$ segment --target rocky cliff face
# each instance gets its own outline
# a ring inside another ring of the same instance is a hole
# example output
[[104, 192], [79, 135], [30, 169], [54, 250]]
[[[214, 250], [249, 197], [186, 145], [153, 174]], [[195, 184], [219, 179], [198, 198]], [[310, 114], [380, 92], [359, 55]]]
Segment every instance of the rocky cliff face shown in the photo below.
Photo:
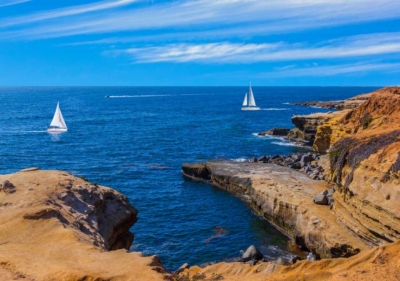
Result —
[[56, 171], [42, 171], [33, 169], [12, 174], [0, 176], [0, 280], [159, 280], [163, 280], [164, 269], [155, 257], [142, 257], [140, 253], [127, 253], [134, 236], [128, 229], [137, 221], [137, 210], [130, 205], [126, 197], [112, 189], [93, 184], [64, 172]]
[[[336, 125], [346, 131], [346, 135], [332, 144], [329, 152], [331, 169], [330, 180], [338, 184], [341, 195], [338, 199], [336, 209], [339, 219], [359, 236], [373, 234], [373, 239], [369, 242], [375, 246], [400, 239], [400, 208], [397, 202], [400, 198], [400, 153], [400, 88], [393, 87], [380, 90], [373, 93], [370, 99], [356, 109], [348, 112]], [[351, 213], [351, 217], [342, 214], [346, 212]]]
[[298, 115], [292, 117], [292, 122], [296, 127], [296, 129], [303, 133], [303, 138], [309, 140], [315, 151], [320, 152], [325, 152], [330, 146], [332, 144], [343, 136], [347, 131], [346, 129], [342, 129], [338, 124], [339, 120], [353, 109], [358, 107], [366, 101], [369, 100], [372, 94], [357, 95], [356, 97], [350, 98], [344, 101], [322, 102], [313, 102], [295, 103], [295, 105], [308, 106], [312, 106], [324, 108], [336, 109], [338, 111], [326, 113], [318, 113], [307, 115]]

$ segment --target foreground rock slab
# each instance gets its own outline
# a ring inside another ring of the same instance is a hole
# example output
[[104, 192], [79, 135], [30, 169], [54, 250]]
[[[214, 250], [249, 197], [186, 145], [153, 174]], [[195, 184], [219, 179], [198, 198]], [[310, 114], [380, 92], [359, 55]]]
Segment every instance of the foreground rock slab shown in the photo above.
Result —
[[163, 280], [166, 272], [156, 257], [144, 257], [139, 253], [131, 253], [127, 251], [133, 239], [133, 234], [129, 232], [130, 227], [137, 221], [137, 210], [130, 205], [126, 197], [112, 189], [93, 184], [64, 172], [58, 171], [52, 171], [30, 170], [8, 175], [0, 175], [0, 182], [9, 181], [14, 187], [14, 192], [0, 192], [0, 280]]
[[226, 162], [209, 162], [205, 164], [184, 164], [182, 168], [185, 176], [198, 180], [203, 180], [228, 191], [247, 198], [252, 208], [284, 233], [295, 239], [297, 243], [312, 251], [321, 258], [344, 257], [355, 255], [361, 250], [370, 248], [370, 246], [340, 225], [335, 215], [329, 206], [324, 206], [313, 204], [313, 197], [327, 189], [326, 183], [321, 181], [314, 181], [305, 175], [288, 168], [270, 164]]
[[400, 276], [400, 241], [392, 244], [383, 245], [373, 249], [364, 251], [356, 255], [349, 258], [327, 259], [316, 261], [309, 261], [305, 260], [299, 261], [291, 266], [278, 265], [274, 263], [260, 263], [254, 266], [240, 263], [219, 263], [202, 268], [195, 266], [182, 272], [181, 276], [189, 278], [183, 280], [202, 280], [198, 278], [204, 276], [203, 280], [245, 281], [249, 280], [254, 281], [320, 281], [324, 280], [337, 281], [374, 281], [378, 280], [393, 281], [399, 280]]

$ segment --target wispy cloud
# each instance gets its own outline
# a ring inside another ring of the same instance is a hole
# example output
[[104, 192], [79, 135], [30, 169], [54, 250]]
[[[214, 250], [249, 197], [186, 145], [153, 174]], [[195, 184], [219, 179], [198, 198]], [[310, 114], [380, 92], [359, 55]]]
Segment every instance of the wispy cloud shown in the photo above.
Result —
[[289, 61], [317, 59], [353, 58], [357, 57], [372, 56], [400, 53], [400, 33], [389, 34], [385, 37], [380, 34], [375, 34], [342, 38], [337, 40], [311, 45], [303, 43], [287, 44], [281, 42], [270, 44], [245, 44], [222, 42], [224, 43], [192, 44], [172, 44], [161, 46], [124, 49], [126, 50], [111, 51], [118, 54], [128, 54], [134, 61], [143, 63], [164, 62], [175, 62], [179, 63], [188, 62], [219, 63], [248, 63], [272, 61]]
[[[41, 12], [30, 15], [11, 18], [0, 21], [0, 28], [30, 23], [63, 17], [78, 15], [108, 9], [115, 8], [121, 6], [128, 5], [139, 0], [115, 0], [113, 1], [105, 1], [97, 2], [89, 4], [74, 6], [64, 8], [56, 9], [45, 12]], [[20, 2], [31, 1], [29, 0], [22, 0], [18, 1], [13, 2]], [[1, 1], [0, 4], [1, 7]]]
[[[74, 16], [73, 20], [51, 21], [35, 26], [21, 28], [1, 34], [3, 38], [20, 38], [29, 39], [50, 38], [83, 34], [121, 32], [121, 31], [160, 30], [173, 28], [179, 32], [187, 32], [189, 27], [191, 32], [199, 32], [203, 37], [214, 36], [223, 30], [223, 34], [247, 34], [252, 35], [295, 30], [316, 28], [353, 23], [395, 18], [400, 16], [400, 1], [394, 0], [286, 0], [271, 0], [267, 1], [253, 0], [197, 0], [193, 1], [183, 0], [170, 2], [148, 6], [132, 7], [113, 13], [105, 13], [82, 16], [78, 15], [88, 11], [101, 10], [97, 7], [109, 7], [113, 3], [122, 5], [132, 2], [128, 0], [111, 2], [106, 1], [88, 5], [84, 5], [56, 12], [51, 11], [3, 20], [1, 26], [18, 25], [31, 22], [53, 19], [62, 16]], [[169, 31], [172, 36], [174, 32]]]
[[212, 61], [214, 62], [231, 58], [243, 56], [250, 54], [272, 50], [276, 49], [280, 44], [243, 44], [221, 43], [211, 43], [209, 44], [201, 44], [197, 45], [183, 44], [176, 44], [158, 47], [138, 48], [132, 48], [120, 51], [115, 51], [118, 53], [125, 53], [131, 55], [136, 60], [140, 62], [163, 62], [168, 61], [179, 62], [202, 61]]
[[347, 74], [359, 74], [375, 72], [387, 72], [400, 71], [400, 63], [357, 63], [355, 64], [332, 65], [324, 66], [318, 66], [298, 68], [292, 69], [278, 69], [274, 71], [259, 74], [258, 77], [267, 77], [271, 78], [286, 77], [316, 77], [331, 76]]
[[31, 0], [0, 0], [0, 7], [2, 7], [18, 4], [26, 2], [28, 2]]

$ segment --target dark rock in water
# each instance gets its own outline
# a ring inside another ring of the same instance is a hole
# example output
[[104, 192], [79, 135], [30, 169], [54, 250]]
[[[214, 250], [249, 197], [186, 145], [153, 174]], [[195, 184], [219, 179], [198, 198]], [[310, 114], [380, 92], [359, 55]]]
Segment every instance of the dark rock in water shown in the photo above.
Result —
[[255, 157], [254, 157], [250, 159], [250, 162], [258, 162], [258, 159]]
[[324, 205], [328, 205], [328, 196], [327, 198], [328, 191], [326, 190], [322, 192], [321, 193], [314, 197], [313, 201], [315, 204]]
[[270, 158], [272, 159], [270, 160], [274, 160], [280, 158], [278, 159], [283, 159], [278, 155], [276, 155]]
[[269, 131], [270, 133], [270, 135], [279, 136], [287, 136], [290, 131], [290, 129], [284, 128], [274, 128]]
[[292, 257], [289, 261], [289, 264], [293, 265], [294, 264], [298, 261], [304, 260], [304, 259], [298, 256], [296, 256]]
[[262, 253], [253, 245], [251, 245], [243, 254], [240, 260], [240, 261], [245, 262], [252, 260], [259, 261], [257, 260], [262, 260], [264, 257]]
[[260, 162], [266, 163], [269, 159], [269, 157], [264, 155], [264, 156], [261, 157], [257, 160]]

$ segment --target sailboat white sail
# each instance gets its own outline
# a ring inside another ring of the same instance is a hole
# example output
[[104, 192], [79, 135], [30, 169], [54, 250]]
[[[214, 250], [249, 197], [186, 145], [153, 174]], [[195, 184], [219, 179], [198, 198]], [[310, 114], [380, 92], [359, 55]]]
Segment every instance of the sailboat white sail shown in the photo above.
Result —
[[246, 92], [242, 106], [247, 106], [248, 104], [248, 99], [247, 94]]
[[59, 106], [59, 103], [57, 103], [57, 105], [55, 113], [50, 125], [47, 130], [49, 132], [65, 132], [67, 131], [67, 127], [64, 119]]
[[251, 83], [250, 81], [249, 92], [250, 93], [246, 93], [243, 104], [242, 110], [259, 110], [260, 108], [256, 106], [256, 105], [253, 92], [251, 87]]

